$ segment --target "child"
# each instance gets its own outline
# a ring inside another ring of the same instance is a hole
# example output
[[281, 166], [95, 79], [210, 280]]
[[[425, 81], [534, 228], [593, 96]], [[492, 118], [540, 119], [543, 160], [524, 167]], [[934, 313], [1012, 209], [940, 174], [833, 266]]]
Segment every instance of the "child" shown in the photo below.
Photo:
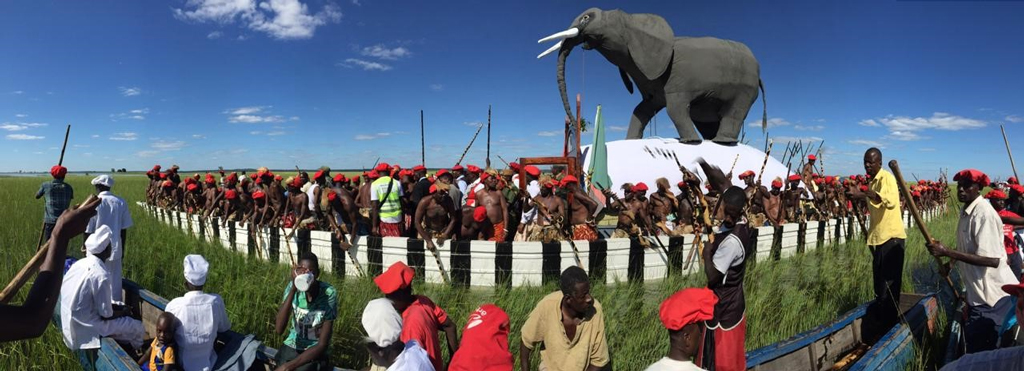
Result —
[[143, 371], [180, 371], [181, 369], [176, 362], [176, 349], [174, 337], [175, 329], [175, 319], [173, 315], [167, 312], [163, 312], [158, 318], [156, 326], [156, 335], [152, 343], [148, 353], [139, 359], [139, 363]]

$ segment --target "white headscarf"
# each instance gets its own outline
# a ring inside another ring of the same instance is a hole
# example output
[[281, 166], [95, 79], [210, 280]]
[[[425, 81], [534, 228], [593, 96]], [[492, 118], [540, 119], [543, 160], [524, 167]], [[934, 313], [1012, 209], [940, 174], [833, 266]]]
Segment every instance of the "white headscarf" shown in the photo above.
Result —
[[365, 330], [368, 335], [366, 340], [374, 343], [381, 348], [389, 346], [399, 340], [402, 330], [402, 317], [394, 308], [391, 301], [386, 298], [379, 298], [370, 301], [366, 306], [362, 315], [362, 324]]
[[198, 287], [204, 285], [208, 274], [209, 264], [201, 255], [192, 254], [185, 257], [183, 262], [184, 268], [184, 275], [187, 282]]
[[110, 244], [110, 240], [112, 233], [108, 225], [101, 225], [86, 239], [85, 244], [87, 252], [92, 255], [96, 255], [102, 253]]

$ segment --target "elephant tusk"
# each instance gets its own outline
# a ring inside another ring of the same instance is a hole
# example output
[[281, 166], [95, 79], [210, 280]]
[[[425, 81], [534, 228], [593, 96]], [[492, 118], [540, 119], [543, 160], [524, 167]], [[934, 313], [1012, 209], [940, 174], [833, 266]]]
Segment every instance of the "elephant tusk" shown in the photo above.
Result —
[[575, 27], [568, 29], [564, 31], [559, 32], [538, 40], [538, 43], [542, 43], [553, 40], [558, 39], [563, 39], [575, 37], [579, 34], [579, 29]]
[[555, 44], [555, 45], [541, 53], [537, 56], [537, 59], [540, 59], [545, 56], [552, 53], [557, 50], [562, 46], [563, 42], [564, 41], [559, 41], [559, 42]]

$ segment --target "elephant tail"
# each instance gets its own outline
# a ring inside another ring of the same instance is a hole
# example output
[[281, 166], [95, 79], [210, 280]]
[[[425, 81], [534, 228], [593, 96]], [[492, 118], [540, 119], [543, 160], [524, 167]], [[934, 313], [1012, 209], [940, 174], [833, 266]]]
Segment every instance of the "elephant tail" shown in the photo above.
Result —
[[766, 101], [766, 97], [763, 84], [763, 80], [759, 79], [759, 87], [761, 91], [761, 94], [763, 106], [762, 127], [763, 134], [765, 133], [767, 128], [767, 120]]

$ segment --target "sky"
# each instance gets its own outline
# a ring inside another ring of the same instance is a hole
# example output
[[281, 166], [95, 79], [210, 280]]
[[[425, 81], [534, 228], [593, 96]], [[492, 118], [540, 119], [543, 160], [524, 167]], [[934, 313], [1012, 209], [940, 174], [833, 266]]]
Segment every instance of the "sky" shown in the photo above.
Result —
[[[424, 110], [427, 167], [452, 166], [490, 110], [492, 165], [522, 156], [560, 155], [564, 115], [556, 83], [556, 57], [536, 58], [551, 43], [537, 44], [539, 38], [564, 29], [589, 6], [662, 15], [678, 36], [712, 36], [746, 43], [759, 61], [775, 155], [780, 158], [787, 141], [824, 141], [823, 163], [828, 173], [863, 173], [861, 158], [868, 146], [881, 147], [885, 161], [898, 158], [904, 171], [921, 178], [937, 178], [940, 169], [978, 168], [997, 179], [1013, 175], [999, 128], [1004, 124], [1010, 145], [1024, 155], [1024, 49], [1019, 24], [1024, 17], [1024, 2], [924, 1], [718, 1], [714, 2], [610, 1], [423, 2], [413, 1], [336, 0], [38, 1], [0, 2], [0, 171], [46, 171], [58, 159], [66, 125], [72, 125], [65, 163], [72, 171], [117, 169], [144, 170], [155, 164], [178, 164], [183, 170], [268, 166], [272, 168], [364, 168], [380, 160], [410, 166], [420, 162], [419, 112]], [[577, 48], [568, 59], [566, 70], [569, 94], [582, 93], [584, 117], [592, 120], [598, 104], [602, 105], [608, 140], [623, 139], [633, 108], [641, 99], [626, 92], [615, 67], [597, 53]], [[760, 97], [748, 115], [745, 138], [755, 147], [763, 146]], [[670, 119], [662, 111], [648, 129], [651, 135], [678, 137]], [[487, 143], [484, 129], [463, 162], [483, 164]]]

